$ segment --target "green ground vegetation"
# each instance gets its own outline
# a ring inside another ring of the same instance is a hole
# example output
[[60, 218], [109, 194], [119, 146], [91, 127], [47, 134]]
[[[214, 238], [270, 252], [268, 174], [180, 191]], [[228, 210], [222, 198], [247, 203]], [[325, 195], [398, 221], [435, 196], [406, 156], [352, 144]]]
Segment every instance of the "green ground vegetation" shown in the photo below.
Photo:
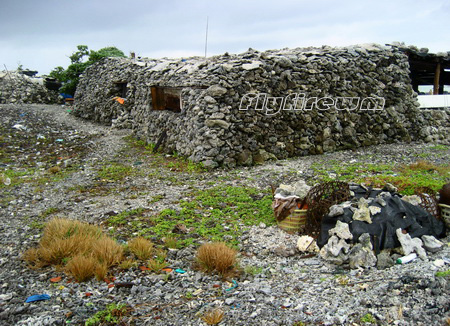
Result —
[[437, 191], [446, 183], [450, 181], [450, 164], [437, 165], [423, 160], [419, 160], [409, 165], [399, 164], [386, 164], [382, 163], [376, 164], [369, 164], [361, 162], [349, 163], [334, 161], [314, 163], [311, 167], [318, 179], [324, 181], [337, 180], [349, 182], [363, 183], [368, 186], [383, 187], [386, 183], [390, 183], [397, 187], [400, 193], [407, 195], [411, 195], [421, 188], [427, 187]]
[[[271, 206], [272, 198], [269, 192], [262, 192], [256, 188], [229, 186], [217, 186], [210, 189], [194, 191], [190, 196], [190, 200], [180, 200], [179, 205], [180, 209], [164, 209], [156, 214], [152, 214], [148, 211], [141, 209], [126, 211], [111, 217], [105, 222], [110, 226], [115, 226], [118, 233], [136, 233], [147, 238], [158, 239], [170, 236], [176, 237], [178, 246], [185, 246], [200, 240], [221, 241], [226, 238], [229, 243], [236, 245], [239, 237], [248, 226], [256, 225], [262, 222], [268, 225], [274, 224], [273, 214]], [[190, 232], [186, 234], [176, 235], [170, 234], [178, 224]]]

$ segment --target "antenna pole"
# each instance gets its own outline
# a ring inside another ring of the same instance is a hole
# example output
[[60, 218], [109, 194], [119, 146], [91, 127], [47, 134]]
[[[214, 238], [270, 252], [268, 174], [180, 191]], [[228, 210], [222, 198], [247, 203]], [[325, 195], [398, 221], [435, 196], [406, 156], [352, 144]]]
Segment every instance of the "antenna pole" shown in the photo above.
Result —
[[207, 16], [206, 28], [206, 32], [205, 47], [205, 59], [207, 56], [207, 50], [208, 34], [208, 25], [209, 17]]

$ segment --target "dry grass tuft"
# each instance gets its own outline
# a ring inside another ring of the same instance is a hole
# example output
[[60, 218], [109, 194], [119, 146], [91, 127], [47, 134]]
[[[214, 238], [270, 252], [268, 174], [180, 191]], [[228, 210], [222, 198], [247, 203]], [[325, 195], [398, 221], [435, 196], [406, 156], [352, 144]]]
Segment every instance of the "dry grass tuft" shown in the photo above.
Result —
[[108, 266], [107, 265], [103, 263], [104, 264], [98, 264], [95, 269], [94, 272], [94, 274], [97, 280], [100, 281], [104, 280], [106, 278], [108, 270]]
[[167, 264], [165, 261], [161, 261], [157, 259], [150, 259], [147, 264], [147, 267], [152, 271], [156, 273], [158, 273], [164, 268], [168, 265]]
[[67, 273], [71, 275], [79, 282], [87, 281], [94, 276], [96, 269], [98, 265], [98, 261], [94, 257], [90, 256], [87, 257], [83, 255], [77, 255], [70, 260], [67, 264], [65, 270], [66, 268]]
[[233, 270], [235, 266], [236, 262], [236, 257], [237, 251], [229, 247], [223, 242], [214, 242], [212, 243], [206, 243], [200, 246], [197, 252], [196, 258], [201, 267], [207, 271], [210, 272], [216, 271], [220, 274], [224, 275]]
[[415, 170], [436, 170], [437, 168], [438, 167], [428, 161], [420, 160], [406, 166], [410, 169]]
[[39, 249], [40, 257], [44, 265], [58, 265], [64, 263], [64, 261], [78, 254], [86, 254], [91, 250], [92, 246], [92, 240], [83, 236], [74, 235], [70, 237], [63, 239], [55, 239], [51, 241], [40, 242]]
[[103, 237], [96, 241], [94, 246], [93, 246], [92, 250], [94, 257], [96, 257], [98, 261], [104, 264], [108, 267], [116, 265], [122, 261], [123, 257], [123, 250], [122, 246], [112, 239], [108, 237]]
[[178, 246], [178, 242], [177, 238], [173, 235], [169, 235], [164, 238], [164, 243], [167, 248], [169, 248], [176, 249]]
[[216, 325], [220, 323], [223, 320], [224, 316], [224, 312], [222, 309], [218, 308], [215, 308], [205, 312], [201, 319], [209, 325]]
[[[59, 241], [66, 240], [78, 242], [80, 247], [83, 247], [83, 250], [89, 250], [91, 246], [87, 244], [94, 242], [92, 241], [102, 237], [103, 235], [100, 228], [89, 224], [74, 220], [55, 218], [47, 223], [43, 231], [43, 235], [40, 241], [40, 247], [54, 247], [54, 243]], [[66, 246], [70, 246], [68, 243]]]
[[48, 170], [48, 172], [52, 174], [56, 174], [60, 172], [61, 172], [61, 167], [57, 166], [52, 166], [54, 167], [50, 167]]
[[119, 265], [119, 268], [123, 270], [127, 270], [131, 268], [136, 266], [137, 265], [135, 261], [131, 259], [125, 259], [127, 260], [123, 260]]
[[27, 261], [30, 265], [31, 268], [40, 268], [44, 266], [40, 257], [40, 252], [38, 248], [30, 248], [24, 252], [22, 256], [23, 260]]
[[406, 166], [403, 166], [402, 169], [404, 171], [408, 169], [410, 170], [419, 171], [433, 171], [438, 173], [442, 175], [445, 175], [450, 172], [450, 168], [447, 166], [440, 166], [424, 160], [419, 160], [415, 162]]
[[23, 259], [38, 268], [43, 266], [54, 265], [58, 268], [67, 263], [64, 269], [68, 274], [72, 275], [79, 281], [84, 281], [96, 275], [98, 279], [103, 279], [107, 273], [108, 267], [119, 264], [123, 258], [123, 248], [112, 239], [104, 235], [99, 227], [78, 221], [57, 218], [48, 222], [45, 227], [38, 248], [33, 248], [26, 251], [23, 255]]
[[138, 237], [133, 239], [128, 242], [128, 248], [137, 258], [142, 260], [146, 260], [152, 257], [153, 249], [153, 243], [150, 241], [142, 237]]

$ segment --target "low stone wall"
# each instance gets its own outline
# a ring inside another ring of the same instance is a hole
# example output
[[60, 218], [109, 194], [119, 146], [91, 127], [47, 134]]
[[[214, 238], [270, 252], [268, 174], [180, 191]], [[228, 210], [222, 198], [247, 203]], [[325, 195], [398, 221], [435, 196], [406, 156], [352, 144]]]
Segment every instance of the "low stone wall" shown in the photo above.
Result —
[[[183, 60], [164, 60], [109, 58], [90, 66], [82, 77], [75, 96], [75, 115], [120, 127], [132, 127], [138, 137], [155, 144], [165, 130], [167, 136], [162, 145], [163, 151], [173, 151], [211, 167], [256, 164], [272, 158], [283, 158], [320, 153], [361, 146], [411, 140], [445, 141], [447, 137], [448, 121], [444, 120], [445, 111], [441, 115], [421, 111], [411, 85], [407, 55], [396, 48], [370, 44], [341, 48], [323, 47], [260, 52], [251, 49], [239, 55], [224, 55], [208, 58], [191, 58]], [[151, 86], [182, 88], [181, 94], [182, 108], [180, 113], [153, 110]], [[127, 84], [125, 104], [118, 103], [113, 98], [120, 95], [120, 84]]]
[[7, 72], [5, 71], [0, 72], [0, 103], [23, 103], [46, 104], [60, 103], [58, 91], [49, 90], [45, 87], [43, 78], [30, 77], [20, 72], [16, 71]]
[[420, 111], [421, 117], [424, 121], [420, 125], [422, 126], [420, 130], [420, 138], [427, 142], [441, 143], [442, 144], [450, 145], [450, 108], [442, 108], [438, 109], [423, 109]]

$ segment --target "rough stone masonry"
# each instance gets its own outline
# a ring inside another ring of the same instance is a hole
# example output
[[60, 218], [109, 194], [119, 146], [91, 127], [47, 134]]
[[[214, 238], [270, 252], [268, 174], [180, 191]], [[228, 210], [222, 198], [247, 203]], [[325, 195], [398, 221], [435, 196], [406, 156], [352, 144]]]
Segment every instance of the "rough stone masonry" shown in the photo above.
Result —
[[[315, 154], [349, 148], [402, 141], [431, 141], [448, 143], [449, 109], [431, 111], [421, 110], [411, 84], [408, 56], [397, 47], [367, 44], [348, 47], [297, 48], [259, 52], [251, 49], [239, 55], [225, 54], [208, 58], [158, 59], [107, 58], [89, 67], [82, 77], [75, 96], [75, 115], [118, 127], [131, 127], [138, 138], [154, 143], [162, 139], [161, 148], [168, 153], [174, 151], [196, 162], [202, 162], [208, 167], [258, 164], [267, 160]], [[164, 105], [173, 103], [174, 99], [180, 102], [175, 110]], [[113, 99], [117, 96], [125, 98], [124, 105]], [[373, 106], [360, 105], [365, 98], [369, 101]], [[280, 109], [280, 103], [286, 103], [285, 109]], [[360, 99], [360, 103], [354, 102], [350, 98]]]
[[0, 103], [24, 104], [24, 103], [47, 104], [52, 104], [61, 102], [57, 91], [48, 89], [45, 85], [45, 78], [41, 77], [30, 76], [26, 74], [26, 71], [4, 71], [0, 73]]

